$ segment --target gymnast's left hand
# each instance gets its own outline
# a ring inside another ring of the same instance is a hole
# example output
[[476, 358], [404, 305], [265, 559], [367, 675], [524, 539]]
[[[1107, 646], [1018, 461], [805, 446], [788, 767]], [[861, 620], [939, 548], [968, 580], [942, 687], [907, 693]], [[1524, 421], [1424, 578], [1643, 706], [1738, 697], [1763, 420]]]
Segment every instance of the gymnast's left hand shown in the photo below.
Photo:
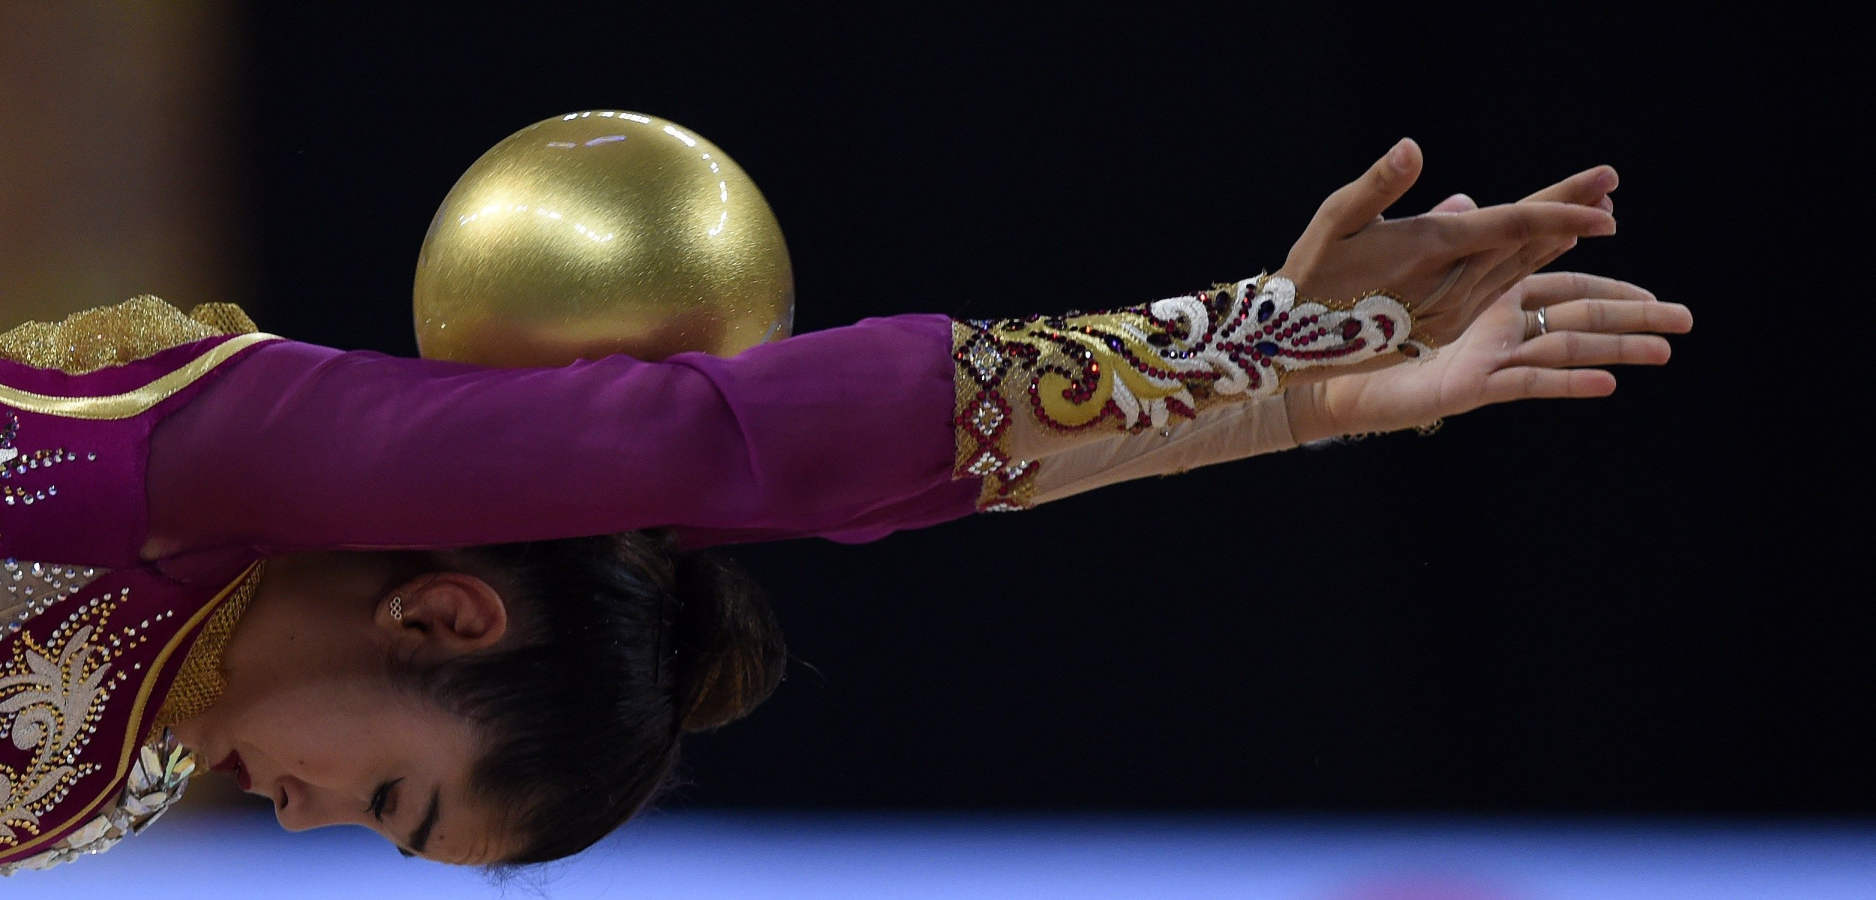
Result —
[[[1431, 360], [1364, 373], [1349, 374], [1298, 387], [1286, 395], [1294, 438], [1300, 442], [1344, 435], [1405, 429], [1488, 405], [1535, 398], [1587, 398], [1607, 396], [1616, 389], [1615, 376], [1598, 366], [1666, 364], [1671, 353], [1665, 334], [1687, 333], [1692, 327], [1692, 312], [1682, 304], [1658, 301], [1651, 292], [1625, 281], [1581, 273], [1561, 272], [1526, 276], [1501, 295], [1452, 343]], [[1546, 333], [1541, 334], [1536, 311], [1544, 310]]]

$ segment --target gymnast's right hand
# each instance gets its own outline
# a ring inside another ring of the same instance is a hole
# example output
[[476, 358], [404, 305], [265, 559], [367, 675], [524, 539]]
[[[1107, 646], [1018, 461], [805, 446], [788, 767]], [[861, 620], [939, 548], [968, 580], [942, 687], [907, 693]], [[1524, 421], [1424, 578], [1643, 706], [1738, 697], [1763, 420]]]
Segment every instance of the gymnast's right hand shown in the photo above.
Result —
[[[1277, 274], [1294, 281], [1298, 298], [1348, 301], [1373, 291], [1384, 291], [1405, 303], [1414, 317], [1412, 338], [1437, 347], [1455, 340], [1506, 287], [1553, 259], [1556, 247], [1582, 237], [1609, 235], [1617, 230], [1613, 216], [1603, 209], [1566, 202], [1532, 200], [1464, 211], [1389, 220], [1380, 215], [1415, 183], [1423, 167], [1420, 149], [1412, 139], [1403, 139], [1359, 178], [1333, 193], [1324, 201]], [[1322, 377], [1381, 367], [1400, 360], [1395, 353], [1361, 366], [1318, 370]], [[1497, 276], [1508, 268], [1519, 270], [1519, 277], [1508, 280]]]

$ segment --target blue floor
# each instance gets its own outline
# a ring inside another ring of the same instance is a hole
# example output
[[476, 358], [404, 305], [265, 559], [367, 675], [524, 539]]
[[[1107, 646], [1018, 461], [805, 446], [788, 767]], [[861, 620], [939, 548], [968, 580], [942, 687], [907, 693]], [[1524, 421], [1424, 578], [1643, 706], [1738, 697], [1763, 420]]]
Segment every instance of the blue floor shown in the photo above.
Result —
[[359, 829], [332, 829], [295, 835], [278, 831], [269, 814], [202, 813], [183, 808], [111, 851], [52, 871], [22, 873], [0, 883], [0, 896], [162, 898], [603, 898], [1308, 898], [1312, 900], [1512, 900], [1722, 898], [1876, 899], [1876, 820], [1850, 823], [1492, 819], [1321, 819], [1265, 817], [969, 816], [810, 815], [736, 812], [658, 814], [628, 827], [583, 856], [496, 886], [480, 873], [402, 858], [376, 837]]

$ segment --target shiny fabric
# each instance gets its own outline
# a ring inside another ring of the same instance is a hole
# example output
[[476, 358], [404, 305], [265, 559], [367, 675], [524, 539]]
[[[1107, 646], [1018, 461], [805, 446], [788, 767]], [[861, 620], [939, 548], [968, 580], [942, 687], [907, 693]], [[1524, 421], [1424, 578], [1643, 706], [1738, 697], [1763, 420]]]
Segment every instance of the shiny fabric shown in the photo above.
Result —
[[51, 323], [31, 323], [0, 335], [0, 370], [0, 593], [0, 773], [0, 872], [43, 867], [106, 848], [160, 816], [186, 783], [193, 761], [180, 749], [157, 761], [163, 777], [152, 784], [149, 746], [162, 746], [161, 729], [219, 696], [218, 650], [204, 645], [225, 637], [259, 583], [261, 563], [240, 553], [207, 560], [187, 579], [178, 579], [136, 559], [145, 522], [144, 455], [154, 423], [191, 400], [240, 354], [272, 338], [265, 335], [222, 336], [221, 331], [253, 330], [246, 317], [219, 314], [190, 318], [150, 297]]
[[941, 315], [879, 318], [760, 346], [731, 359], [686, 353], [655, 364], [620, 356], [553, 369], [501, 370], [281, 341], [254, 349], [218, 383], [156, 427], [149, 456], [151, 532], [170, 558], [235, 546], [265, 555], [318, 548], [373, 549], [462, 546], [671, 527], [692, 547], [730, 541], [817, 536], [857, 542], [970, 514], [976, 485], [952, 482], [950, 321]]
[[[969, 363], [946, 316], [905, 314], [757, 346], [731, 359], [686, 353], [655, 364], [619, 356], [552, 369], [498, 369], [324, 348], [262, 334], [216, 335], [161, 349], [133, 362], [73, 374], [0, 359], [0, 486], [14, 502], [0, 506], [0, 560], [86, 568], [34, 576], [56, 591], [21, 602], [18, 626], [0, 637], [0, 710], [47, 709], [5, 720], [12, 740], [0, 742], [8, 792], [0, 807], [25, 809], [0, 839], [0, 865], [71, 858], [79, 836], [98, 846], [99, 811], [122, 809], [138, 743], [154, 740], [158, 712], [183, 695], [190, 710], [213, 701], [214, 684], [171, 690], [178, 673], [214, 670], [194, 651], [227, 636], [239, 609], [215, 615], [256, 588], [265, 557], [302, 550], [432, 548], [561, 538], [655, 527], [673, 528], [686, 546], [817, 536], [856, 543], [965, 516], [978, 506], [983, 479], [953, 475], [960, 447], [957, 366]], [[1280, 400], [1222, 409], [1163, 433], [1137, 431], [1052, 446], [1034, 499], [1057, 499], [1103, 484], [1291, 446]], [[68, 773], [51, 763], [45, 740], [71, 713], [97, 729]], [[83, 643], [74, 668], [42, 662]], [[85, 685], [121, 682], [103, 697]], [[53, 699], [17, 702], [30, 689]], [[53, 669], [73, 676], [47, 687]]]
[[[259, 580], [264, 557], [298, 550], [449, 546], [556, 538], [659, 526], [676, 527], [690, 545], [817, 535], [856, 542], [970, 513], [977, 486], [951, 480], [949, 320], [934, 315], [878, 319], [757, 348], [731, 360], [692, 354], [654, 364], [618, 357], [556, 369], [500, 370], [316, 347], [256, 334], [199, 338], [174, 310], [137, 301], [100, 318], [114, 347], [87, 347], [68, 372], [0, 359], [0, 431], [10, 503], [0, 506], [0, 558], [21, 574], [17, 620], [0, 638], [0, 707], [9, 740], [0, 741], [8, 830], [0, 833], [0, 868], [34, 868], [100, 849], [154, 817], [126, 785], [167, 716], [213, 703], [215, 663], [196, 653], [224, 639]], [[165, 336], [184, 341], [123, 365], [86, 364], [163, 345]]]

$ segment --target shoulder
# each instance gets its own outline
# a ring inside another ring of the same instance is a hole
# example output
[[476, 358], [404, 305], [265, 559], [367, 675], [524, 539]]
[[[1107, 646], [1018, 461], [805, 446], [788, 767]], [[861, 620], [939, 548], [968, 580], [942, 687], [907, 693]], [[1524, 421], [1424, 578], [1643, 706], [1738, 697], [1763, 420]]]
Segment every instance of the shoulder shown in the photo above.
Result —
[[117, 304], [77, 312], [57, 322], [27, 321], [0, 334], [0, 358], [38, 368], [78, 375], [133, 362], [182, 345], [212, 337], [253, 333], [259, 331], [252, 320], [237, 304], [219, 303], [197, 305], [187, 314], [159, 298], [145, 294]]

